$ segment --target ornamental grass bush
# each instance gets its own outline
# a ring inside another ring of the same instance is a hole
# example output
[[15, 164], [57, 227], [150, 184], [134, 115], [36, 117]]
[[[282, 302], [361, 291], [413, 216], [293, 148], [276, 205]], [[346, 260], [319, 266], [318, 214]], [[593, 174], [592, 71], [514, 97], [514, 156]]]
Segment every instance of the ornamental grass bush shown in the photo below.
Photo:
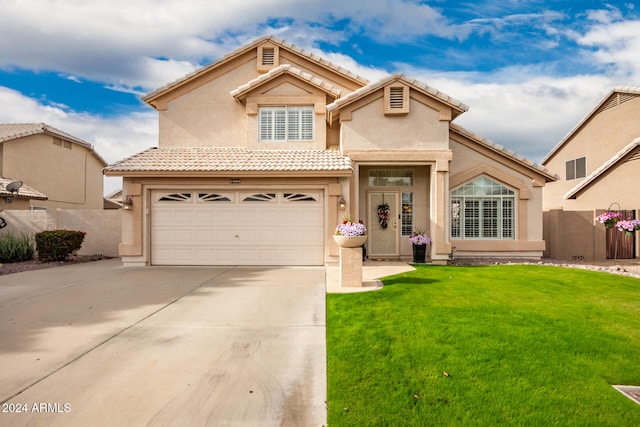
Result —
[[62, 261], [79, 250], [83, 242], [86, 233], [81, 231], [61, 230], [39, 232], [35, 236], [36, 246], [36, 250], [38, 254], [38, 259], [42, 261]]
[[35, 249], [33, 236], [22, 234], [19, 236], [10, 233], [0, 236], [0, 263], [5, 263], [18, 262], [30, 260], [34, 257]]

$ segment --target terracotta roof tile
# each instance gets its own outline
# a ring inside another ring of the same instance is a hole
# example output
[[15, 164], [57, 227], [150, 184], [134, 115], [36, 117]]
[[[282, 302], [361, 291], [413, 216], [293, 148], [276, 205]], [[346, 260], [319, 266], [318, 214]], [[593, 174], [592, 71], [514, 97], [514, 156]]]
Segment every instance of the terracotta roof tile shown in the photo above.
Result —
[[454, 123], [450, 123], [450, 130], [475, 141], [493, 150], [499, 152], [508, 157], [509, 157], [527, 167], [547, 176], [549, 179], [554, 180], [560, 179], [560, 175], [554, 174], [545, 167], [530, 160], [518, 154], [513, 151], [491, 141], [460, 126]]
[[10, 183], [16, 180], [10, 178], [6, 178], [0, 177], [0, 197], [11, 196], [22, 199], [27, 199], [46, 200], [49, 198], [42, 193], [27, 185], [23, 184], [19, 189], [17, 195], [6, 190], [6, 186]]
[[143, 100], [148, 101], [166, 91], [199, 75], [203, 74], [229, 59], [252, 49], [265, 41], [271, 41], [308, 59], [332, 70], [360, 83], [365, 86], [369, 81], [365, 78], [360, 76], [317, 55], [300, 48], [291, 43], [275, 37], [271, 35], [267, 35], [257, 39], [236, 49], [210, 64], [200, 68], [192, 72], [177, 80], [155, 90], [143, 97]]
[[290, 74], [296, 76], [302, 80], [306, 81], [324, 91], [330, 93], [336, 98], [340, 97], [342, 92], [341, 89], [336, 87], [329, 82], [300, 69], [289, 64], [283, 64], [256, 78], [246, 83], [231, 91], [231, 95], [237, 98], [259, 86], [282, 74]]
[[185, 172], [197, 171], [202, 172], [215, 172], [264, 171], [350, 171], [352, 168], [350, 158], [343, 156], [338, 150], [249, 150], [241, 148], [197, 147], [166, 147], [164, 148], [152, 148], [127, 158], [105, 168], [106, 173], [123, 172], [139, 172], [152, 171]]

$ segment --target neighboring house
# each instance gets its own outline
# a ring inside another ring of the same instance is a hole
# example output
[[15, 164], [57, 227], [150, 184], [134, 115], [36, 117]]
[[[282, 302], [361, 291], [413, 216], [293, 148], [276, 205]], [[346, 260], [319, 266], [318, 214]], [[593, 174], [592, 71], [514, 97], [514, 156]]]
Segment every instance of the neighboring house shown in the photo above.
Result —
[[15, 204], [7, 204], [1, 199], [0, 209], [103, 209], [103, 177], [102, 170], [107, 164], [95, 151], [89, 143], [42, 123], [36, 124], [0, 124], [0, 176], [6, 179], [21, 181], [28, 187], [37, 191], [42, 197], [30, 198], [29, 203]]
[[[346, 213], [364, 221], [368, 228], [367, 253], [371, 259], [407, 259], [413, 252], [408, 238], [415, 229], [425, 229], [433, 241], [428, 251], [432, 262], [445, 263], [453, 256], [487, 256], [540, 258], [546, 246], [542, 238], [542, 186], [556, 178], [543, 168], [450, 122], [468, 109], [464, 104], [406, 75], [393, 75], [373, 83], [310, 53], [274, 37], [263, 37], [229, 54], [210, 65], [146, 96], [144, 100], [159, 112], [159, 146], [134, 155], [105, 168], [106, 175], [123, 177], [123, 239], [119, 249], [125, 265], [169, 264], [232, 265], [320, 265], [337, 260], [338, 250], [331, 236]], [[379, 217], [379, 208], [389, 208], [386, 222]]]
[[545, 238], [548, 242], [549, 256], [562, 259], [591, 260], [602, 260], [608, 258], [637, 258], [638, 250], [635, 239], [613, 229], [605, 233], [604, 226], [595, 220], [595, 216], [609, 209], [623, 212], [624, 217], [637, 218], [637, 211], [640, 207], [640, 193], [636, 190], [640, 179], [640, 87], [618, 87], [609, 92], [543, 160], [542, 164], [551, 170], [563, 172], [561, 178], [545, 187], [543, 193], [543, 205], [545, 213]]
[[47, 199], [46, 195], [43, 194], [25, 184], [21, 181], [8, 178], [0, 177], [0, 211], [5, 209], [18, 210], [23, 210], [30, 209], [30, 203], [39, 203]]

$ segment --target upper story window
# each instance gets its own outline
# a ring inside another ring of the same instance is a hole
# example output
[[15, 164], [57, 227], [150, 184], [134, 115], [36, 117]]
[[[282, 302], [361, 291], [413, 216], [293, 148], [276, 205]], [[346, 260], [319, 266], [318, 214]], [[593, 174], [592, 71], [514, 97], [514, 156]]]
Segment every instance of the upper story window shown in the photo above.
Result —
[[571, 180], [586, 177], [586, 157], [580, 157], [566, 162], [566, 180]]
[[277, 142], [294, 141], [314, 141], [314, 106], [271, 106], [269, 107], [259, 107], [259, 141]]

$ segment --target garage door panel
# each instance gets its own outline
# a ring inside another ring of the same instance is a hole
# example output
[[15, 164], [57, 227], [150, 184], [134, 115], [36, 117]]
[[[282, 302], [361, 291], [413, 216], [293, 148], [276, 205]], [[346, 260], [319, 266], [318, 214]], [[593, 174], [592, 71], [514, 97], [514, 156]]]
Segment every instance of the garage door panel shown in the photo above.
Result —
[[153, 264], [178, 265], [321, 265], [324, 261], [324, 208], [321, 192], [316, 192], [313, 197], [301, 197], [302, 191], [270, 193], [264, 199], [246, 201], [248, 192], [236, 193], [226, 193], [228, 200], [211, 202], [204, 201], [199, 193], [214, 194], [208, 191], [191, 192], [182, 190], [171, 193], [181, 195], [174, 200], [159, 201], [160, 195], [153, 197], [151, 221], [151, 251]]

